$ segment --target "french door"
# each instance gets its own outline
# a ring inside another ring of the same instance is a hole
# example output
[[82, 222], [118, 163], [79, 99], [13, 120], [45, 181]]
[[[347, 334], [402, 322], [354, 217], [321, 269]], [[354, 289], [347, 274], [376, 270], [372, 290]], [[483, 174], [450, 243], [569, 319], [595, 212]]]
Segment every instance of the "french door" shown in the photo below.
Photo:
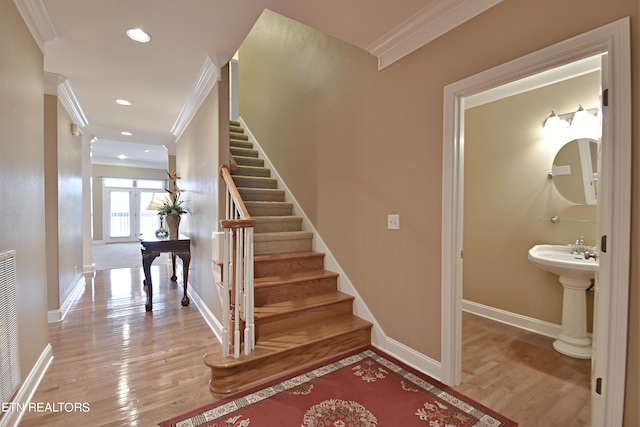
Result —
[[140, 235], [153, 234], [159, 226], [159, 219], [156, 210], [146, 210], [155, 192], [163, 191], [164, 181], [117, 179], [105, 178], [103, 186], [103, 197], [104, 239], [108, 242], [118, 242], [137, 241]]

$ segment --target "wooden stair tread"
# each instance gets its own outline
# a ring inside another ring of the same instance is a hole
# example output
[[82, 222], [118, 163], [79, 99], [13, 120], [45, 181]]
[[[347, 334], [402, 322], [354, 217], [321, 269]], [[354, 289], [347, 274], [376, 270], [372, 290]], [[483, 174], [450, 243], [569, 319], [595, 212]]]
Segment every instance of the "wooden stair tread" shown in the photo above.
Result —
[[255, 287], [266, 287], [298, 282], [298, 281], [302, 281], [326, 278], [339, 277], [338, 273], [327, 270], [312, 270], [308, 271], [295, 272], [274, 276], [261, 277], [253, 279]]
[[239, 358], [229, 357], [225, 358], [220, 351], [208, 353], [204, 356], [205, 364], [213, 368], [232, 368], [248, 362], [262, 359], [286, 352], [295, 347], [311, 344], [315, 342], [326, 340], [357, 330], [371, 329], [372, 323], [353, 315], [340, 315], [332, 318], [327, 322], [309, 327], [304, 327], [289, 330], [286, 334], [280, 334], [272, 336], [266, 336], [257, 341], [253, 353], [246, 355], [242, 352]]
[[309, 310], [318, 307], [326, 306], [342, 302], [353, 301], [354, 297], [339, 291], [335, 291], [330, 293], [288, 300], [275, 303], [271, 303], [263, 306], [254, 308], [254, 313], [256, 320], [284, 314], [304, 310]]
[[[274, 287], [285, 286], [302, 282], [327, 279], [338, 278], [340, 274], [327, 270], [319, 269], [317, 270], [308, 270], [278, 275], [259, 277], [254, 277], [254, 288], [257, 290], [262, 290]], [[223, 261], [213, 260], [221, 269], [223, 265]], [[222, 282], [217, 281], [216, 284], [219, 287], [223, 287]]]

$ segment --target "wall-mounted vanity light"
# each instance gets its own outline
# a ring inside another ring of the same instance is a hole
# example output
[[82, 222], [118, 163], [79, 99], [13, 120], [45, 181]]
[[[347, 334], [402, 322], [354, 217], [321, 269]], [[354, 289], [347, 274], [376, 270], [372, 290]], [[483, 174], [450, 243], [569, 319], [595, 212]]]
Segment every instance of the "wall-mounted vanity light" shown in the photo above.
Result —
[[594, 127], [599, 126], [599, 108], [591, 108], [586, 110], [580, 105], [577, 111], [558, 115], [554, 111], [544, 120], [543, 125], [546, 131], [553, 130], [569, 128], [569, 127], [578, 132], [593, 132]]
[[569, 123], [565, 120], [560, 119], [560, 117], [552, 110], [550, 115], [545, 119], [543, 123], [543, 127], [545, 131], [549, 131], [561, 128], [568, 127]]

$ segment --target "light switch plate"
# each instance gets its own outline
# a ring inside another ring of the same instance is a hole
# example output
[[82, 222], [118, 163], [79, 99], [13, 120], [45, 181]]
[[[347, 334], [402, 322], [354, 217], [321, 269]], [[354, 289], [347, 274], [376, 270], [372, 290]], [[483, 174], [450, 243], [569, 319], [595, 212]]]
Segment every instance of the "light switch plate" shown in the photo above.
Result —
[[388, 216], [388, 229], [400, 229], [400, 222], [399, 215], [395, 214], [391, 214], [389, 215]]

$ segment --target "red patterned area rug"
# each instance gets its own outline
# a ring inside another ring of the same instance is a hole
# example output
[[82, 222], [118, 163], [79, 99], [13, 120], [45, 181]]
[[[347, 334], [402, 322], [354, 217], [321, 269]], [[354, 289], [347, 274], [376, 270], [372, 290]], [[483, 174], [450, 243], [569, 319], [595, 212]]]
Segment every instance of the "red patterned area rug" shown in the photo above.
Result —
[[295, 427], [394, 427], [398, 426], [453, 427], [514, 427], [516, 423], [395, 360], [376, 349], [369, 348], [267, 386], [215, 402], [208, 406], [161, 423], [160, 427], [191, 427], [195, 426], [224, 427], [273, 427], [278, 426]]

